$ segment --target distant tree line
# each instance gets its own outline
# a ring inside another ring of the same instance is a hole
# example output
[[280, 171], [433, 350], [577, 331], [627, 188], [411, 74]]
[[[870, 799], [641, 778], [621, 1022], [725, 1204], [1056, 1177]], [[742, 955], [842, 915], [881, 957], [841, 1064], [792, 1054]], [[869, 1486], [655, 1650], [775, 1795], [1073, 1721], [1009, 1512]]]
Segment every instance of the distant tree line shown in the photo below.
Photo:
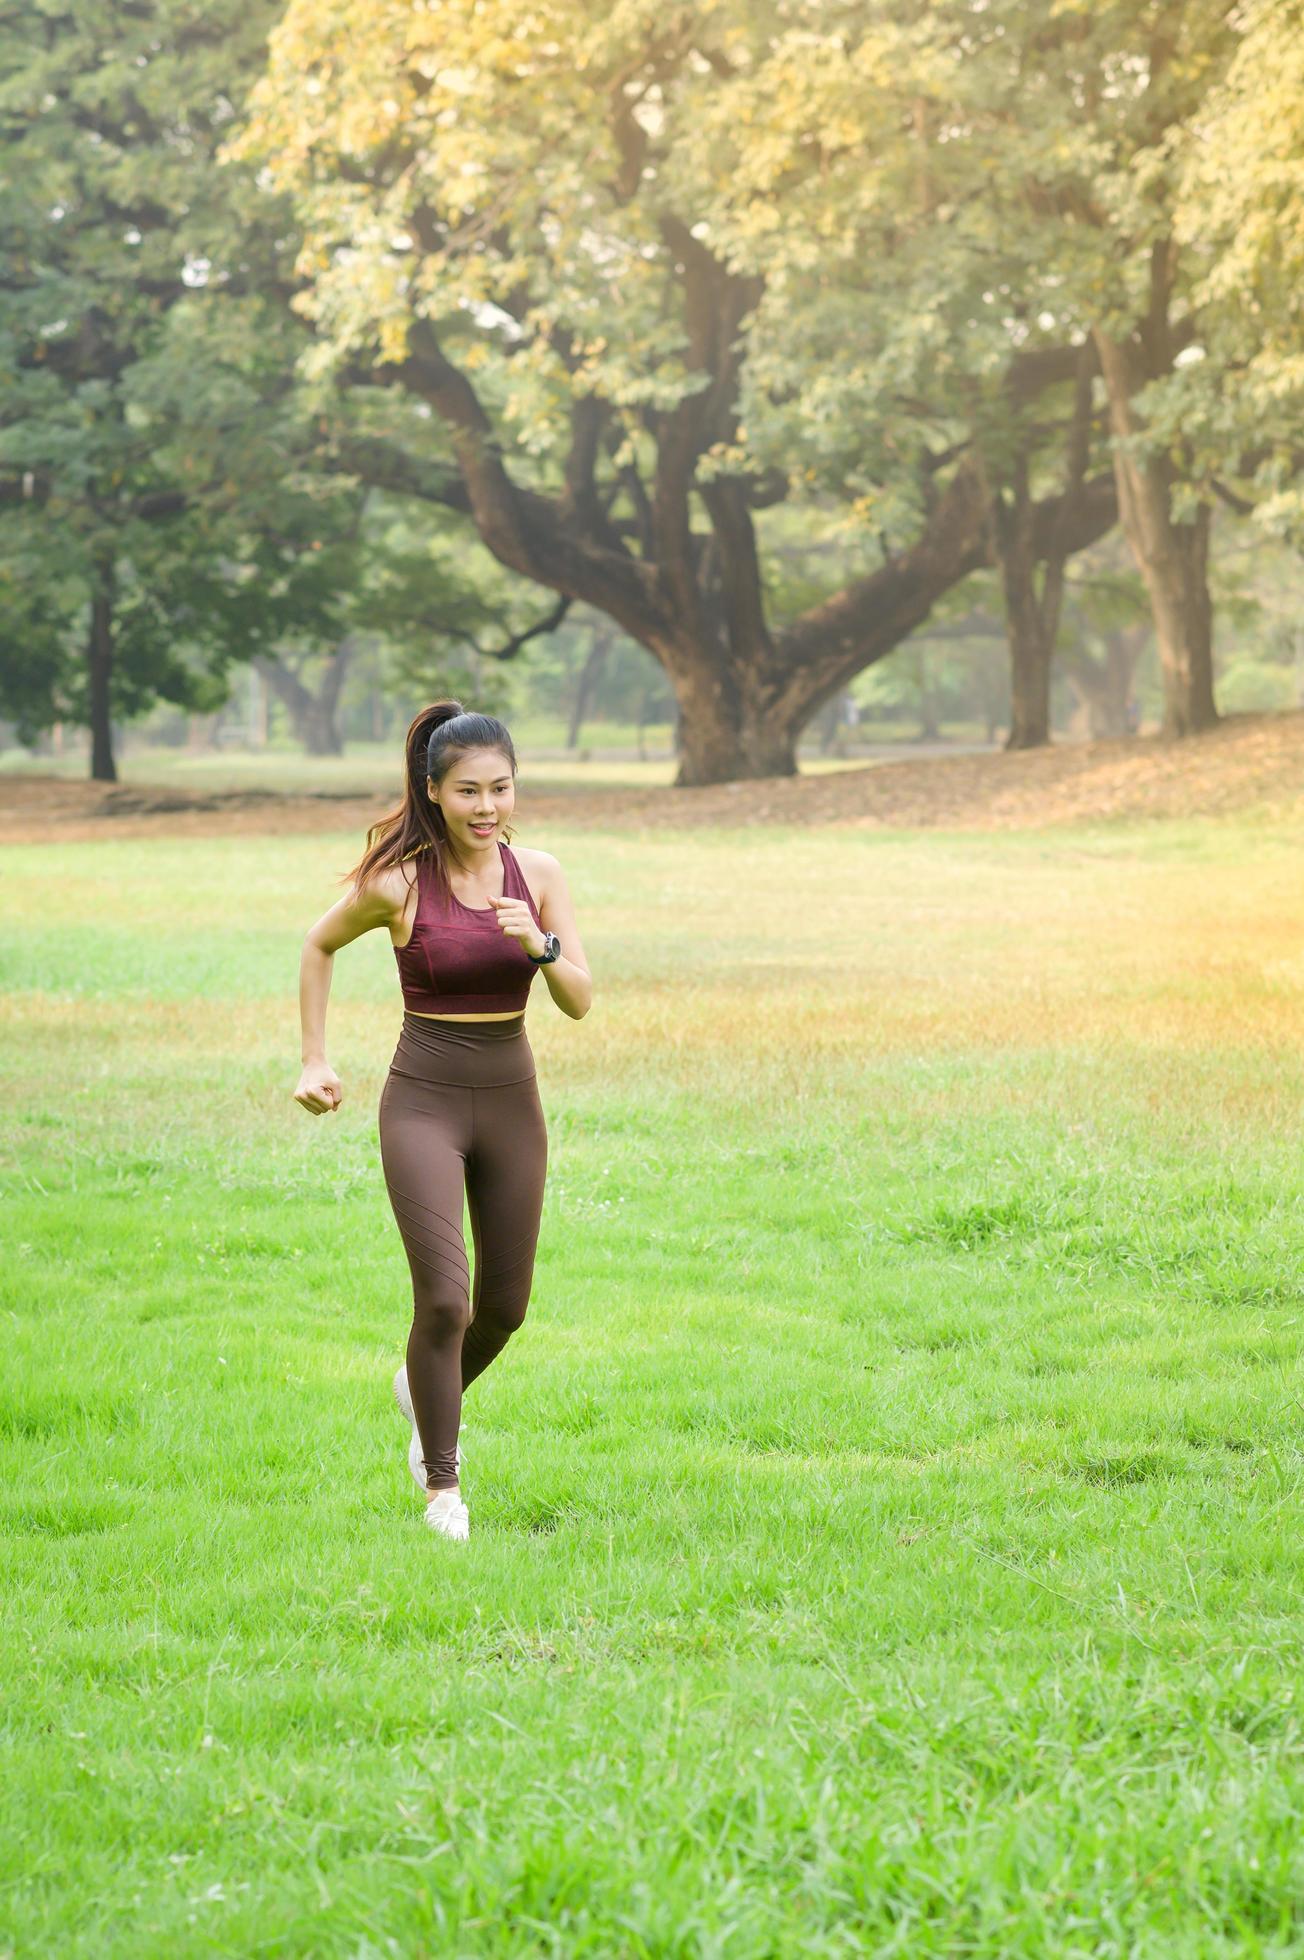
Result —
[[[312, 746], [330, 749], [334, 708], [360, 647], [381, 643], [397, 688], [472, 650], [488, 669], [526, 658], [581, 607], [597, 675], [604, 633], [631, 638], [656, 661], [675, 706], [680, 784], [791, 773], [801, 731], [892, 653], [982, 608], [1005, 639], [1009, 747], [1048, 741], [1055, 648], [1073, 642], [1077, 689], [1104, 728], [1125, 715], [1140, 607], [1158, 662], [1165, 730], [1186, 737], [1214, 724], [1214, 516], [1292, 555], [1301, 536], [1304, 52], [1294, 0], [1067, 0], [903, 6], [883, 0], [713, 0], [693, 8], [488, 0], [290, 0], [289, 6], [19, 0], [0, 22], [0, 711], [26, 739], [60, 719], [91, 727], [93, 775], [113, 777], [112, 726], [161, 700], [211, 713], [238, 663], [254, 661]], [[1073, 568], [1116, 538], [1115, 591], [1132, 587], [1127, 618], [1091, 598]]]

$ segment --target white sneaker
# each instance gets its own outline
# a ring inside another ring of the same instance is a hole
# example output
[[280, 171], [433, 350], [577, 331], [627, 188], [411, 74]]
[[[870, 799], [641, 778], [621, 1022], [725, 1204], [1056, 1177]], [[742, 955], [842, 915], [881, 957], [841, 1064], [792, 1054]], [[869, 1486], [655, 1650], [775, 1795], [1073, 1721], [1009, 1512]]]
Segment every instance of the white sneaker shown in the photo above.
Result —
[[467, 1508], [456, 1489], [445, 1489], [434, 1493], [426, 1507], [424, 1522], [431, 1529], [452, 1539], [464, 1541], [469, 1538], [469, 1518]]
[[[424, 1493], [426, 1489], [426, 1476], [423, 1459], [423, 1450], [411, 1401], [407, 1377], [406, 1361], [399, 1366], [394, 1377], [393, 1388], [396, 1401], [401, 1412], [412, 1425], [412, 1434], [408, 1455], [409, 1468], [418, 1488]], [[462, 1454], [458, 1444], [455, 1459], [456, 1467], [460, 1474]]]

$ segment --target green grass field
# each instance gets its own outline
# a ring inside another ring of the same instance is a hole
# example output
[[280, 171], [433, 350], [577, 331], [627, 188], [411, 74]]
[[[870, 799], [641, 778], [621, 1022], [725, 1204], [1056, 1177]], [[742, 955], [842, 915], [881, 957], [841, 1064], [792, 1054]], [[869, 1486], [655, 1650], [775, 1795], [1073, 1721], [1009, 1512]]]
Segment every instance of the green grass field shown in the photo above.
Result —
[[407, 1268], [379, 1169], [374, 1110], [402, 1011], [387, 935], [374, 933], [338, 955], [329, 1034], [345, 1105], [316, 1121], [296, 1107], [298, 944], [362, 842], [352, 836], [124, 842], [0, 849], [3, 1074], [3, 1847], [0, 1952], [16, 1955], [556, 1956], [556, 1960], [771, 1960], [771, 1956], [1234, 1956], [1304, 1954], [1303, 1163], [1304, 831], [1228, 820], [1004, 835], [762, 830], [537, 835], [567, 868], [596, 982], [592, 1014], [571, 1023], [535, 982], [529, 1023], [550, 1130], [549, 1186], [530, 1318], [465, 1404], [467, 1546], [425, 1532], [389, 1384], [408, 1329]]

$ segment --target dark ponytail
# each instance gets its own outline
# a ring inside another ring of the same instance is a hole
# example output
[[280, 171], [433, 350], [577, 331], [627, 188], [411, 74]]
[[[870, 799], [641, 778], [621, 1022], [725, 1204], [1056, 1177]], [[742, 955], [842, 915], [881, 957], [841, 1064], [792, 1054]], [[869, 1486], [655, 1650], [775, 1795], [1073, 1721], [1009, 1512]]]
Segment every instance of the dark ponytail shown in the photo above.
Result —
[[[450, 850], [442, 811], [428, 796], [427, 777], [438, 785], [457, 759], [471, 750], [486, 748], [501, 751], [509, 761], [513, 778], [518, 770], [514, 746], [506, 726], [495, 717], [463, 710], [457, 701], [442, 701], [424, 708], [413, 718], [405, 738], [404, 789], [400, 806], [367, 829], [365, 852], [357, 865], [342, 877], [351, 881], [354, 896], [373, 873], [425, 854], [441, 896], [450, 892], [448, 869]], [[503, 834], [508, 842], [512, 834], [509, 827]]]

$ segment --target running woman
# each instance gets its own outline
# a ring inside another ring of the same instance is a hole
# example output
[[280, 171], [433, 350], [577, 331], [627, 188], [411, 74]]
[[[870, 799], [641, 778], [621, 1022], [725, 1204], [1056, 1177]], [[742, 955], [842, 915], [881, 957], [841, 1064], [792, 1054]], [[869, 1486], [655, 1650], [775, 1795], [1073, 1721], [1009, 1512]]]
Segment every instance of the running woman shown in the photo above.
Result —
[[[468, 1511], [460, 1493], [458, 1436], [463, 1392], [522, 1324], [530, 1295], [546, 1174], [547, 1134], [525, 1022], [526, 999], [538, 967], [560, 1011], [579, 1020], [591, 1006], [592, 988], [565, 876], [556, 858], [542, 850], [509, 847], [517, 762], [510, 734], [501, 721], [446, 700], [419, 712], [407, 730], [401, 807], [368, 829], [366, 852], [352, 872], [350, 891], [313, 925], [304, 939], [300, 973], [303, 1071], [293, 1099], [315, 1116], [340, 1108], [341, 1082], [326, 1057], [325, 1023], [335, 952], [367, 931], [386, 925], [395, 950], [404, 1005], [402, 1029], [377, 1108], [382, 1168], [411, 1271], [414, 1317], [393, 1390], [413, 1428], [408, 1463], [425, 1502], [425, 1524], [451, 1539], [469, 1537]], [[465, 1197], [476, 1254], [472, 1287], [462, 1223]]]

